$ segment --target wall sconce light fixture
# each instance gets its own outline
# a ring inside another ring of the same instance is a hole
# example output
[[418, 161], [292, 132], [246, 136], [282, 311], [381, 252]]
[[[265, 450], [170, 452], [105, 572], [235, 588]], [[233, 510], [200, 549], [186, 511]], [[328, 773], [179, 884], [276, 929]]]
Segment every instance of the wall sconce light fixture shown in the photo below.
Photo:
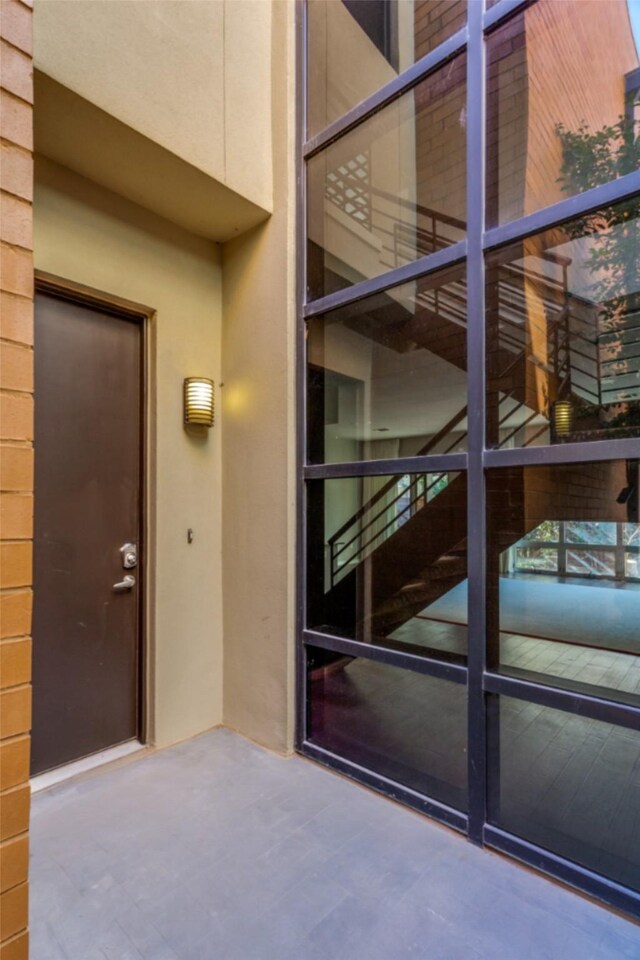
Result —
[[184, 380], [184, 425], [196, 425], [211, 427], [214, 422], [214, 384], [212, 380], [200, 377], [189, 377]]
[[554, 405], [553, 413], [554, 429], [557, 437], [566, 437], [571, 433], [573, 426], [573, 415], [574, 413], [572, 404], [570, 400], [559, 400]]

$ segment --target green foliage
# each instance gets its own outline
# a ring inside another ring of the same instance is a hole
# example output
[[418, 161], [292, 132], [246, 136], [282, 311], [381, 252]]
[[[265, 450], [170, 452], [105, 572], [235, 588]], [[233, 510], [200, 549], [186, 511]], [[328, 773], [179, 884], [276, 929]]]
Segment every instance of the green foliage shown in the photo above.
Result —
[[[582, 247], [584, 255], [581, 265], [592, 278], [589, 295], [597, 305], [599, 333], [606, 335], [607, 371], [609, 377], [626, 373], [629, 369], [625, 348], [625, 330], [628, 318], [640, 310], [640, 197], [635, 197], [622, 203], [606, 206], [565, 227], [569, 236], [576, 239], [589, 237]], [[562, 164], [558, 180], [564, 192], [574, 195], [617, 179], [640, 168], [640, 124], [632, 115], [620, 116], [615, 124], [594, 131], [584, 122], [573, 132], [560, 123], [555, 127], [562, 145]], [[623, 403], [618, 406], [618, 413], [609, 420], [607, 429], [632, 430], [634, 435], [640, 425], [640, 405]], [[592, 409], [589, 404], [576, 409], [576, 420], [590, 419]]]
[[557, 521], [545, 520], [532, 531], [524, 537], [522, 542], [532, 541], [555, 542], [559, 541], [559, 525]]
[[[594, 300], [603, 303], [602, 321], [615, 324], [630, 306], [629, 294], [636, 295], [640, 288], [640, 198], [636, 197], [621, 204], [605, 207], [579, 221], [573, 232], [576, 237], [583, 237], [585, 232], [597, 235], [597, 242], [590, 244], [584, 265], [594, 277], [591, 291]], [[556, 125], [556, 134], [561, 139], [563, 156], [559, 182], [563, 190], [572, 195], [612, 181], [640, 168], [640, 126], [635, 119], [620, 116], [616, 123], [592, 132], [585, 122], [576, 131], [570, 131], [562, 124]]]
[[622, 411], [609, 421], [609, 427], [620, 428], [625, 428], [640, 427], [640, 406], [629, 406]]
[[561, 140], [563, 151], [563, 161], [559, 181], [564, 191], [574, 194], [611, 181], [636, 170], [640, 165], [640, 139], [637, 122], [633, 119], [620, 116], [616, 124], [603, 127], [593, 133], [585, 122], [575, 131], [567, 130], [562, 123], [556, 124], [556, 133]]

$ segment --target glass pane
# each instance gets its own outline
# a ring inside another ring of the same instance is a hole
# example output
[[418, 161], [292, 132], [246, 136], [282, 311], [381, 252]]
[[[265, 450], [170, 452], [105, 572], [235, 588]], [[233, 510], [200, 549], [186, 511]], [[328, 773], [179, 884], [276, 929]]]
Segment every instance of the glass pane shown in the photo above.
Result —
[[597, 550], [577, 550], [567, 550], [566, 561], [566, 569], [568, 573], [586, 577], [598, 577], [602, 576], [611, 578], [615, 576], [615, 554], [609, 551]]
[[313, 629], [362, 641], [458, 660], [466, 655], [467, 602], [466, 597], [466, 475], [462, 473], [431, 473], [312, 481], [308, 484], [308, 626]]
[[312, 136], [340, 117], [436, 47], [465, 24], [467, 0], [331, 0], [309, 0], [307, 17], [308, 25], [308, 135]]
[[539, 0], [488, 37], [487, 224], [491, 226], [509, 221], [638, 169], [640, 157], [638, 130], [639, 59], [626, 0], [609, 0], [605, 3], [586, 3], [581, 0]]
[[617, 539], [617, 525], [613, 523], [589, 522], [568, 522], [565, 526], [565, 536], [567, 541], [571, 543], [586, 544], [615, 544]]
[[545, 542], [554, 543], [558, 541], [560, 537], [560, 524], [552, 521], [543, 521], [522, 539], [525, 543], [530, 541], [539, 542]]
[[640, 547], [640, 523], [630, 523], [626, 524], [623, 524], [623, 543], [626, 545]]
[[489, 765], [490, 785], [490, 820], [505, 830], [636, 890], [640, 890], [640, 831], [637, 824], [640, 807], [640, 732], [507, 697], [490, 698], [490, 746], [499, 756], [499, 764]]
[[466, 450], [466, 294], [465, 271], [460, 267], [400, 286], [307, 322], [308, 391], [309, 462], [339, 462], [409, 456]]
[[457, 809], [467, 810], [466, 710], [467, 686], [360, 658], [345, 658], [317, 648], [308, 648], [310, 703], [310, 741], [381, 775]]
[[465, 237], [466, 193], [465, 129], [466, 65], [461, 55], [308, 161], [308, 293], [310, 300], [382, 273], [457, 242]]
[[558, 567], [558, 551], [554, 549], [531, 547], [516, 547], [515, 569], [519, 571], [557, 571]]
[[[527, 545], [527, 533], [564, 521], [564, 529], [614, 530], [613, 542], [639, 506], [639, 461], [607, 461], [594, 463], [489, 470], [487, 475], [488, 573], [488, 658], [490, 668], [571, 689], [576, 688], [606, 698], [640, 705], [640, 584], [628, 578], [632, 565], [624, 563], [623, 548], [575, 546], [562, 542], [552, 548]], [[620, 493], [635, 476], [634, 494], [622, 503]]]
[[640, 206], [640, 198], [600, 210], [492, 253], [487, 259], [487, 299], [488, 437], [492, 446], [509, 447], [640, 436]]
[[640, 579], [640, 554], [636, 553], [625, 553], [625, 576], [629, 579]]

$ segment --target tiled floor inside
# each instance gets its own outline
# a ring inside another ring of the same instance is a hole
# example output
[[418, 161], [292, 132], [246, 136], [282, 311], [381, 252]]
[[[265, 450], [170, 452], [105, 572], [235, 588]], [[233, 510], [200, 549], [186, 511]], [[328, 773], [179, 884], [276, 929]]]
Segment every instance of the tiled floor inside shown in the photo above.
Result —
[[31, 886], [31, 960], [348, 960], [556, 960], [639, 960], [640, 927], [496, 855], [478, 849], [450, 831], [301, 758], [281, 759], [224, 730], [217, 730], [189, 742], [59, 786], [36, 796], [33, 800]]

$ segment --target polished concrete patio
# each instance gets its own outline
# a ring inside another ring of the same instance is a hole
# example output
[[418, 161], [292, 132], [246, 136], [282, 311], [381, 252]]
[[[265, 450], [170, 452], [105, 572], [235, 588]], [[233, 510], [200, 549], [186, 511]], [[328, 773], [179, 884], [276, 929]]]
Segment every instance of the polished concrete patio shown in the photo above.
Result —
[[223, 729], [57, 787], [34, 797], [32, 825], [31, 960], [401, 960], [620, 960], [640, 958], [640, 927], [496, 855], [479, 850], [450, 831], [301, 758], [281, 759]]

